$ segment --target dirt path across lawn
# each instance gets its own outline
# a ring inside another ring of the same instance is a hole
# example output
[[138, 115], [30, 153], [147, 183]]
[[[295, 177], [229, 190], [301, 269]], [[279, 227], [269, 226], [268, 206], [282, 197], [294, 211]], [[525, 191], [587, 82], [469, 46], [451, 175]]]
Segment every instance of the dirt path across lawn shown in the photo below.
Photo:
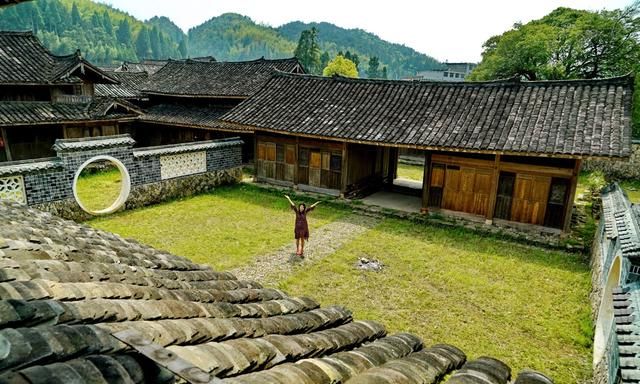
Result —
[[360, 235], [377, 224], [380, 220], [379, 218], [357, 215], [350, 215], [312, 231], [309, 242], [305, 244], [305, 256], [303, 261], [295, 255], [295, 244], [292, 238], [291, 243], [271, 253], [258, 258], [254, 263], [246, 267], [238, 268], [231, 271], [240, 280], [251, 280], [269, 284], [279, 280], [292, 271], [295, 265], [314, 262], [332, 254], [349, 241]]

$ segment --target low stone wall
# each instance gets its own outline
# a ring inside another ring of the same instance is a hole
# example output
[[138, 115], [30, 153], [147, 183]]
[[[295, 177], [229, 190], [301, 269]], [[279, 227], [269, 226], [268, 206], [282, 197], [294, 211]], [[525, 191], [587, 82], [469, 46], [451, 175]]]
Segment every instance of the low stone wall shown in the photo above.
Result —
[[635, 140], [632, 145], [632, 156], [627, 160], [612, 161], [610, 160], [585, 160], [582, 165], [582, 170], [587, 171], [602, 171], [608, 180], [617, 180], [640, 179], [640, 140]]
[[171, 199], [184, 197], [210, 190], [216, 186], [238, 182], [242, 179], [241, 152], [242, 141], [238, 139], [230, 139], [134, 149], [135, 142], [129, 135], [118, 135], [98, 138], [58, 140], [54, 146], [57, 156], [53, 158], [0, 164], [0, 199], [14, 201], [48, 211], [67, 219], [84, 220], [92, 216], [81, 207], [76, 200], [73, 188], [74, 179], [84, 164], [97, 157], [114, 159], [122, 164], [129, 176], [129, 193], [122, 208], [131, 209]]

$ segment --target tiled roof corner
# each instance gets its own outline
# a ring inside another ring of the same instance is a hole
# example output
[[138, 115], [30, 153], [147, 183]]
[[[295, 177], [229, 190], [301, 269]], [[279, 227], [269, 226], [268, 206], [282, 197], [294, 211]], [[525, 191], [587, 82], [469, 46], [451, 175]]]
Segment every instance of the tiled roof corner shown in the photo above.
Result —
[[188, 143], [175, 144], [163, 146], [150, 147], [137, 149], [133, 152], [134, 157], [145, 157], [163, 155], [175, 154], [206, 150], [216, 148], [221, 148], [233, 146], [238, 146], [243, 144], [242, 140], [238, 138], [229, 138], [225, 139], [221, 139]]
[[133, 147], [136, 142], [129, 134], [118, 135], [101, 137], [80, 138], [74, 139], [57, 139], [52, 149], [60, 153], [76, 151], [82, 151], [100, 148], [101, 149], [119, 147]]

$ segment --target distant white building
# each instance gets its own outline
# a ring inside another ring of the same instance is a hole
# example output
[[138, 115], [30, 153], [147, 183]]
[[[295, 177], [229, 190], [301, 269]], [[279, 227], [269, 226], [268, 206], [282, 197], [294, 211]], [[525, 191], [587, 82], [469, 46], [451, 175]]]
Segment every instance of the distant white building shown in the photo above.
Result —
[[416, 76], [411, 78], [413, 80], [436, 81], [463, 82], [465, 78], [477, 65], [476, 63], [445, 63], [447, 69], [437, 70], [430, 70], [417, 72]]

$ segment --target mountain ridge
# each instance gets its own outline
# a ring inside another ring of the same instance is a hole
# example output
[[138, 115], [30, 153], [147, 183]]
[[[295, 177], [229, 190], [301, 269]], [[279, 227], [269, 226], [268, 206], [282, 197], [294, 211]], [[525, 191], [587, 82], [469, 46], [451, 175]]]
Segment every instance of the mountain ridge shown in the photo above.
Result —
[[343, 28], [327, 22], [306, 23], [299, 21], [292, 21], [276, 27], [260, 24], [246, 16], [235, 13], [226, 13], [216, 16], [184, 32], [167, 16], [156, 16], [144, 21], [110, 5], [89, 0], [33, 0], [0, 10], [0, 30], [32, 30], [48, 49], [57, 54], [67, 54], [79, 48], [87, 59], [104, 66], [116, 65], [123, 61], [138, 61], [142, 59], [179, 59], [189, 57], [213, 56], [220, 61], [253, 60], [262, 57], [274, 59], [292, 57], [302, 30], [317, 27], [321, 53], [326, 52], [332, 57], [341, 52], [359, 56], [359, 75], [365, 76], [370, 57], [378, 56], [381, 66], [387, 66], [390, 78], [401, 78], [414, 75], [418, 71], [436, 68], [442, 65], [434, 58], [401, 44], [388, 42], [376, 35], [359, 28]]

